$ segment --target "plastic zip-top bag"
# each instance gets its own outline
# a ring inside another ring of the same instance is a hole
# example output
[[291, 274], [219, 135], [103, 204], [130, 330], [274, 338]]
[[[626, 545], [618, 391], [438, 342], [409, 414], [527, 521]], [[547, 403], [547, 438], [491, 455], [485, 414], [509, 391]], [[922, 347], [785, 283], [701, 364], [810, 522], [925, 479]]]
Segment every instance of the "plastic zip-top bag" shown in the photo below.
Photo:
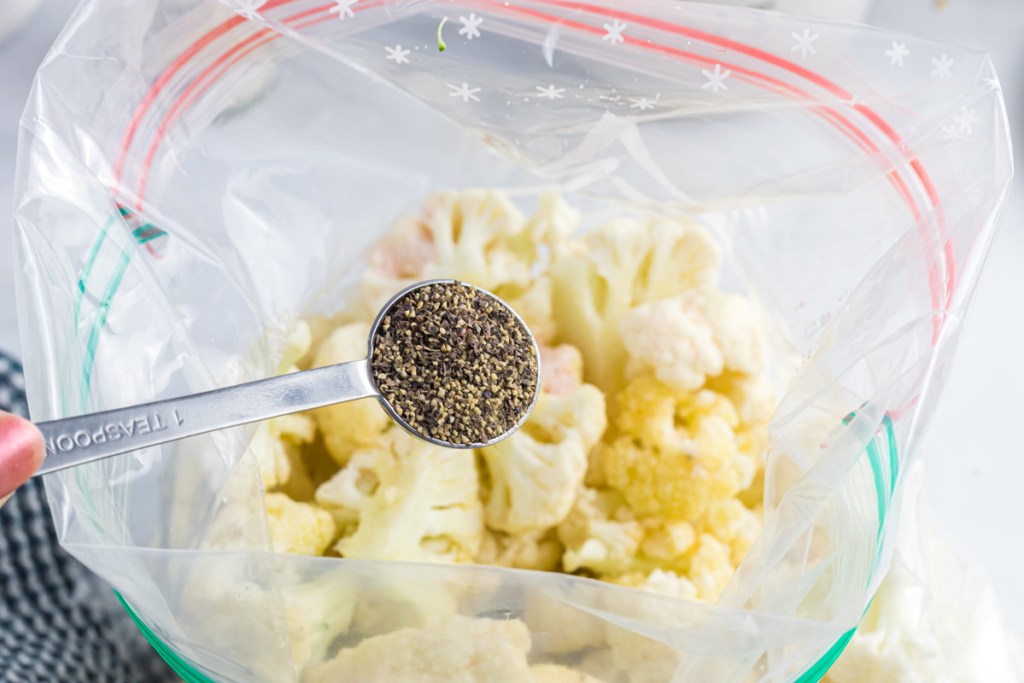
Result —
[[[771, 363], [782, 397], [770, 425], [761, 533], [716, 604], [674, 599], [570, 575], [489, 567], [413, 564], [272, 553], [258, 465], [247, 447], [254, 428], [229, 430], [90, 464], [46, 478], [61, 545], [113, 585], [144, 633], [186, 680], [546, 681], [553, 671], [605, 681], [816, 681], [847, 645], [888, 567], [906, 471], [934, 405], [1011, 176], [1010, 145], [998, 80], [986, 56], [873, 29], [755, 11], [678, 3], [563, 0], [258, 0], [249, 2], [85, 0], [41, 67], [22, 125], [16, 220], [18, 300], [32, 416], [44, 420], [205, 390], [272, 374], [297, 316], [335, 313], [364, 268], [366, 249], [435, 189], [495, 186], [526, 205], [552, 186], [586, 212], [643, 210], [688, 216], [718, 236], [732, 278], [771, 323]], [[155, 428], [148, 415], [129, 428]]]

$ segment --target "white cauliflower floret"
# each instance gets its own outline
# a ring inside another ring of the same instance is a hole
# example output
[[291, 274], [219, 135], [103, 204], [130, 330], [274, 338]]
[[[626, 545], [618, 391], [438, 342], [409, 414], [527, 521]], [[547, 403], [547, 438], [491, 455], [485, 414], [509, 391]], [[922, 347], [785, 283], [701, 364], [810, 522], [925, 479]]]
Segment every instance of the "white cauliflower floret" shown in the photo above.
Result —
[[489, 527], [513, 534], [519, 534], [547, 529], [561, 522], [569, 512], [587, 467], [587, 452], [600, 438], [606, 425], [604, 396], [595, 386], [583, 385], [561, 397], [542, 392], [530, 417], [516, 434], [492, 446], [480, 450], [489, 472], [491, 485], [485, 504], [486, 521]]
[[349, 460], [348, 464], [316, 489], [315, 498], [316, 503], [332, 514], [340, 525], [344, 526], [358, 522], [363, 509], [377, 491], [380, 484], [380, 476], [377, 468], [384, 465], [388, 462], [375, 451], [361, 451], [354, 454]]
[[620, 326], [620, 332], [629, 358], [626, 368], [627, 377], [633, 377], [651, 372], [658, 380], [675, 389], [686, 391], [700, 388], [705, 383], [705, 377], [721, 374], [724, 366], [723, 355], [716, 343], [712, 327], [702, 315], [694, 315], [683, 303], [682, 298], [673, 298], [635, 307], [623, 316]]
[[295, 502], [283, 493], [269, 493], [264, 496], [268, 519], [269, 531], [275, 552], [315, 556], [322, 555], [330, 545], [335, 533], [335, 523], [331, 515], [314, 504]]
[[504, 533], [487, 530], [475, 562], [481, 564], [544, 571], [554, 571], [559, 567], [563, 549], [555, 534], [549, 531], [534, 532], [512, 536]]
[[293, 661], [298, 668], [307, 662], [323, 658], [334, 640], [348, 631], [352, 623], [358, 593], [352, 575], [345, 572], [331, 572], [304, 583], [284, 588], [282, 592], [284, 599], [286, 616], [292, 645]]
[[352, 648], [344, 649], [331, 661], [322, 665], [309, 667], [303, 679], [306, 683], [366, 682], [393, 683], [523, 683], [532, 680], [526, 657], [531, 645], [528, 630], [522, 622], [514, 620], [473, 619], [455, 615], [447, 622], [428, 628], [399, 630], [389, 634], [368, 638]]
[[709, 289], [687, 292], [680, 297], [685, 307], [692, 313], [702, 315], [713, 330], [715, 342], [721, 350], [726, 370], [740, 373], [753, 374], [762, 372], [764, 361], [764, 344], [757, 316], [748, 301], [739, 295]]
[[574, 572], [585, 568], [601, 574], [619, 575], [632, 569], [644, 535], [642, 524], [632, 518], [632, 514], [618, 493], [582, 488], [579, 493], [570, 513], [558, 528], [559, 538], [565, 546], [566, 550], [563, 556], [563, 569], [568, 572]]
[[444, 191], [433, 194], [425, 200], [420, 218], [402, 222], [370, 255], [370, 267], [363, 279], [363, 292], [370, 311], [375, 311], [397, 292], [419, 280], [438, 278], [456, 278], [495, 292], [503, 284], [524, 287], [530, 284], [532, 262], [520, 259], [508, 241], [524, 229], [524, 217], [503, 193], [490, 190], [469, 190], [460, 192]]
[[382, 437], [380, 447], [371, 450], [378, 463], [373, 467], [379, 482], [373, 495], [361, 505], [358, 527], [354, 534], [342, 539], [335, 548], [345, 557], [418, 562], [471, 562], [479, 550], [484, 532], [474, 451], [448, 449], [425, 442], [397, 428], [392, 428]]
[[566, 344], [551, 346], [539, 344], [541, 364], [541, 385], [542, 391], [557, 395], [563, 395], [573, 391], [583, 383], [583, 362], [582, 355], [576, 347]]
[[616, 392], [622, 385], [625, 351], [619, 332], [621, 318], [630, 308], [678, 295], [693, 288], [712, 284], [717, 276], [719, 252], [706, 230], [695, 225], [676, 220], [658, 218], [644, 222], [629, 220], [611, 221], [564, 247], [551, 264], [554, 312], [558, 325], [558, 340], [573, 344], [582, 351], [587, 381], [610, 393]]
[[[312, 413], [321, 431], [327, 451], [339, 465], [344, 465], [353, 451], [373, 444], [390, 423], [386, 413], [376, 400], [368, 398], [360, 400], [342, 403], [318, 409]], [[314, 360], [315, 368], [362, 359], [367, 356], [367, 347], [370, 325], [364, 322], [354, 322], [339, 327], [321, 344]]]

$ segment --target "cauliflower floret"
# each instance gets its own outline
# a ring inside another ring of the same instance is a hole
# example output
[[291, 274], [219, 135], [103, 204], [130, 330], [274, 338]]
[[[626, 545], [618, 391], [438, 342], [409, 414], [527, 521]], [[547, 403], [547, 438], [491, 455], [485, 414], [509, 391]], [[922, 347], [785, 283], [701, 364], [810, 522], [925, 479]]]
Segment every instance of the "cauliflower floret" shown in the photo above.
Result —
[[601, 683], [600, 680], [582, 672], [560, 665], [542, 664], [531, 667], [530, 671], [533, 677], [534, 683]]
[[632, 518], [632, 513], [617, 493], [584, 488], [579, 493], [570, 513], [558, 528], [558, 536], [566, 548], [563, 558], [563, 569], [570, 572], [586, 569], [602, 574], [621, 574], [631, 570], [644, 535], [642, 524]]
[[550, 531], [535, 532], [513, 536], [499, 532], [487, 530], [475, 562], [482, 564], [543, 571], [554, 571], [560, 566], [563, 549], [556, 536]]
[[693, 525], [686, 521], [668, 520], [652, 517], [642, 520], [645, 536], [641, 546], [643, 555], [653, 560], [667, 563], [675, 561], [689, 551], [695, 542], [697, 535]]
[[557, 395], [562, 395], [572, 392], [582, 384], [583, 378], [583, 362], [582, 355], [578, 349], [568, 344], [556, 346], [543, 345], [539, 345], [542, 374], [541, 379], [542, 391]]
[[335, 534], [335, 525], [333, 517], [327, 512], [312, 504], [295, 502], [283, 493], [269, 493], [264, 496], [268, 519], [269, 531], [275, 552], [316, 556], [322, 555], [331, 543]]
[[362, 503], [356, 533], [341, 540], [335, 548], [345, 557], [420, 562], [471, 562], [478, 552], [482, 541], [483, 524], [474, 451], [447, 449], [422, 441], [400, 429], [392, 428], [382, 437], [380, 446], [372, 450], [376, 462], [374, 466], [378, 484], [370, 499]]
[[358, 594], [351, 574], [344, 572], [331, 572], [304, 583], [284, 588], [285, 613], [292, 645], [293, 661], [298, 668], [307, 662], [321, 659], [326, 653], [330, 645], [337, 637], [346, 633], [351, 625]]
[[716, 343], [712, 327], [703, 315], [696, 315], [684, 305], [682, 298], [673, 298], [635, 307], [622, 317], [619, 330], [629, 359], [626, 368], [627, 377], [633, 377], [651, 372], [659, 380], [672, 388], [685, 391], [698, 389], [705, 383], [705, 377], [720, 374], [724, 366], [723, 354]]
[[307, 321], [299, 320], [293, 327], [286, 338], [278, 370], [278, 374], [294, 370], [296, 366], [310, 350], [312, 343], [312, 331]]
[[695, 225], [677, 220], [658, 218], [648, 221], [618, 220], [607, 223], [562, 248], [552, 263], [553, 307], [558, 326], [558, 339], [575, 345], [583, 354], [587, 381], [610, 393], [616, 393], [622, 384], [625, 350], [619, 332], [621, 317], [633, 307], [674, 296], [693, 288], [712, 284], [717, 276], [719, 252], [707, 231]]
[[622, 492], [633, 509], [640, 515], [652, 515], [681, 520], [696, 520], [704, 513], [710, 501], [734, 496], [749, 484], [754, 474], [754, 463], [738, 451], [734, 429], [739, 424], [735, 411], [726, 398], [707, 390], [681, 394], [653, 378], [645, 376], [633, 380], [617, 398], [618, 414], [616, 424], [622, 434], [601, 455], [605, 478], [609, 486]]
[[714, 339], [723, 356], [725, 369], [738, 373], [755, 374], [762, 372], [764, 363], [764, 343], [757, 317], [749, 302], [741, 296], [712, 289], [688, 291], [679, 297], [683, 307], [694, 317], [703, 317], [713, 330]]
[[736, 498], [711, 502], [705, 517], [705, 528], [730, 549], [731, 563], [738, 566], [748, 552], [762, 530], [761, 519], [757, 513], [749, 509]]
[[363, 293], [370, 313], [378, 309], [399, 290], [420, 280], [442, 277], [463, 280], [493, 291], [504, 285], [524, 287], [530, 285], [532, 262], [521, 258], [509, 243], [510, 238], [522, 232], [525, 224], [524, 217], [503, 193], [490, 190], [469, 190], [460, 192], [444, 191], [433, 194], [425, 200], [420, 219], [402, 221], [370, 255], [370, 267], [363, 279]]
[[698, 595], [697, 588], [689, 579], [674, 572], [654, 568], [647, 576], [640, 572], [636, 572], [624, 575], [613, 580], [617, 584], [642, 590], [664, 596], [684, 600], [696, 600]]
[[316, 503], [332, 514], [339, 525], [343, 528], [358, 522], [363, 509], [377, 491], [380, 484], [380, 476], [377, 468], [388, 462], [375, 451], [360, 451], [353, 455], [346, 466], [317, 488], [314, 497]]
[[[339, 465], [345, 465], [354, 450], [372, 445], [389, 424], [389, 420], [383, 408], [372, 398], [337, 404], [316, 410], [312, 414], [321, 431], [327, 451]], [[367, 342], [371, 326], [364, 322], [354, 322], [339, 327], [321, 344], [314, 361], [315, 368], [366, 358], [367, 353]]]
[[274, 436], [271, 431], [269, 421], [259, 424], [249, 444], [249, 449], [257, 459], [264, 489], [268, 491], [285, 484], [291, 476], [293, 467], [293, 460], [286, 444]]
[[515, 535], [550, 528], [562, 521], [572, 507], [576, 492], [582, 482], [587, 466], [587, 452], [600, 438], [606, 425], [604, 396], [595, 386], [583, 385], [563, 397], [542, 392], [532, 413], [518, 433], [492, 446], [479, 450], [486, 464], [491, 484], [485, 505], [486, 522], [492, 528]]
[[522, 622], [514, 620], [473, 619], [455, 615], [447, 622], [428, 628], [399, 630], [393, 633], [369, 638], [352, 648], [344, 649], [331, 661], [322, 665], [309, 667], [303, 680], [309, 683], [332, 683], [340, 681], [394, 683], [402, 682], [429, 683], [523, 683], [532, 679], [526, 657], [531, 645], [528, 630]]
[[701, 601], [712, 602], [717, 600], [733, 576], [734, 568], [731, 563], [729, 547], [710, 534], [701, 534], [697, 542], [696, 551], [691, 558], [688, 577], [697, 589], [697, 596]]

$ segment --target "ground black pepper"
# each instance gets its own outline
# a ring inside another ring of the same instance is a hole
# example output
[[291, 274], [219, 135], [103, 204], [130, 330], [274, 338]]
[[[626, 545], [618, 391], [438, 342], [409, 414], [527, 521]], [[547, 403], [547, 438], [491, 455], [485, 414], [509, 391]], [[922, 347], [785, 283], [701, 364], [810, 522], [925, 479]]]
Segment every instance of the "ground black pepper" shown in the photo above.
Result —
[[514, 428], [531, 408], [538, 386], [538, 361], [533, 340], [527, 328], [504, 304], [472, 286], [454, 281], [433, 283], [412, 290], [393, 303], [383, 316], [372, 341], [371, 371], [379, 391], [398, 416], [419, 433], [447, 443], [464, 446], [487, 443]]

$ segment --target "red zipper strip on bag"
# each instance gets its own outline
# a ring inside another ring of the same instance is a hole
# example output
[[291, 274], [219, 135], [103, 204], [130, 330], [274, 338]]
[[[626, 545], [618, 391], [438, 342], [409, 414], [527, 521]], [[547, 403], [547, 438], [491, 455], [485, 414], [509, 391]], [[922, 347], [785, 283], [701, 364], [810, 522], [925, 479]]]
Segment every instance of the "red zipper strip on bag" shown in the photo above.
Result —
[[[604, 18], [615, 18], [709, 43], [747, 55], [786, 70], [823, 88], [838, 98], [846, 100], [853, 97], [846, 90], [796, 63], [739, 42], [668, 22], [626, 12], [609, 11], [583, 3], [566, 0], [551, 0], [548, 5], [594, 14]], [[202, 72], [179, 97], [158, 128], [144, 159], [136, 207], [140, 209], [152, 164], [161, 142], [174, 122], [229, 69], [251, 53], [283, 35], [271, 29], [266, 29], [249, 37], [226, 52]], [[118, 178], [140, 122], [167, 82], [193, 57], [217, 38], [247, 21], [241, 17], [232, 17], [205, 34], [168, 67], [154, 83], [134, 115], [124, 140], [115, 171]], [[812, 95], [783, 81], [737, 65], [693, 54], [687, 51], [626, 36], [621, 37], [630, 45], [671, 55], [683, 61], [709, 66], [717, 64], [732, 71], [739, 80], [758, 85], [774, 93], [811, 102], [818, 101]], [[920, 160], [909, 154], [903, 141], [887, 122], [863, 102], [850, 105], [871, 121], [902, 153], [921, 182], [929, 199], [937, 208], [938, 200], [936, 191]], [[955, 290], [954, 253], [952, 243], [947, 239], [943, 246], [945, 273], [943, 278], [935, 261], [929, 265], [929, 279], [933, 307], [937, 310], [948, 308]], [[488, 1], [463, 3], [482, 10], [492, 10], [509, 15], [533, 18], [546, 23], [557, 22], [585, 33], [601, 34], [598, 27], [533, 10]], [[831, 123], [863, 150], [872, 154], [881, 154], [881, 150], [845, 116], [827, 105], [814, 105], [810, 110]], [[286, 18], [281, 23], [289, 24], [308, 19], [300, 25], [290, 26], [295, 31], [334, 18], [327, 12], [337, 4], [332, 3], [309, 9]], [[894, 169], [887, 174], [898, 194], [907, 204], [919, 228], [923, 233], [922, 214], [902, 176]], [[289, 4], [295, 0], [270, 0], [261, 11]], [[942, 316], [937, 313], [933, 333], [933, 343], [941, 328]], [[366, 3], [350, 8], [354, 11], [364, 11], [380, 3]]]

